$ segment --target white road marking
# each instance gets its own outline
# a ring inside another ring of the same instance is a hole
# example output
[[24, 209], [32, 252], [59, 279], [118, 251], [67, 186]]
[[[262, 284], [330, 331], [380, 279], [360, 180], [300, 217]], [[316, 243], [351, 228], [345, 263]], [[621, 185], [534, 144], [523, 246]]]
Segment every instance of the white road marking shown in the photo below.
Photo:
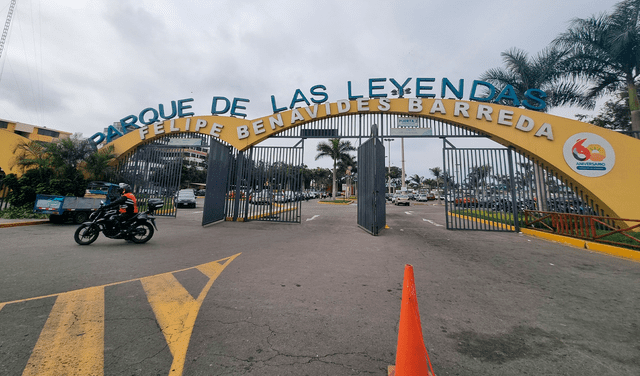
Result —
[[320, 216], [318, 215], [314, 215], [313, 217], [305, 219], [307, 220], [305, 221], [310, 221], [315, 219], [316, 218]]
[[413, 215], [413, 211], [405, 211], [405, 214], [409, 215]]
[[431, 220], [425, 219], [423, 217], [423, 221], [429, 222], [430, 223], [438, 227], [443, 227], [443, 225], [436, 223]]

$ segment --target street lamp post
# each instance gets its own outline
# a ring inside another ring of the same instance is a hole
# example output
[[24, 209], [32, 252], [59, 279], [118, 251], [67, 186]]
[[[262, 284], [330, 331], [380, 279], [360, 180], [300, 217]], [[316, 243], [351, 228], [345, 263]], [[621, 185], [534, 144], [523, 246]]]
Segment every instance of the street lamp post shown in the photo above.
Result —
[[401, 190], [404, 191], [406, 191], [406, 185], [405, 178], [406, 180], [405, 173], [405, 167], [404, 148], [404, 138], [401, 138], [401, 148], [402, 152], [401, 153], [402, 159], [401, 164], [402, 162], [402, 186]]
[[390, 150], [390, 142], [396, 140], [394, 139], [387, 138], [382, 140], [387, 141], [388, 141], [388, 158], [389, 156], [388, 161], [388, 185], [389, 193], [393, 193], [391, 191], [391, 185], [390, 168], [391, 164], [390, 159], [391, 155]]

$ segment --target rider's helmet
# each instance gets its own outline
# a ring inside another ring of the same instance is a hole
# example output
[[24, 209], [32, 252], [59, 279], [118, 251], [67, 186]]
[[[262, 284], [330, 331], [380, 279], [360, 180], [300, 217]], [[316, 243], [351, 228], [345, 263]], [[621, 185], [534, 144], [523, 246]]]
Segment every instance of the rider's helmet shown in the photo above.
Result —
[[131, 192], [131, 187], [129, 184], [123, 183], [119, 183], [119, 193], [121, 194]]

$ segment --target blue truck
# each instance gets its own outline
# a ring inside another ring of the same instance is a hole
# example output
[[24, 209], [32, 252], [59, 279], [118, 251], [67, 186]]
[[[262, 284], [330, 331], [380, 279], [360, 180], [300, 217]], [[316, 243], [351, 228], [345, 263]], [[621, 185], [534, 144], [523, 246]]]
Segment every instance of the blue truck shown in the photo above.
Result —
[[113, 200], [119, 197], [118, 184], [102, 182], [90, 182], [85, 197], [64, 196], [50, 195], [37, 195], [34, 207], [34, 212], [44, 214], [48, 214], [51, 222], [56, 223], [63, 223], [70, 220], [77, 224], [81, 224], [89, 219], [89, 215], [99, 207], [103, 201], [107, 205]]

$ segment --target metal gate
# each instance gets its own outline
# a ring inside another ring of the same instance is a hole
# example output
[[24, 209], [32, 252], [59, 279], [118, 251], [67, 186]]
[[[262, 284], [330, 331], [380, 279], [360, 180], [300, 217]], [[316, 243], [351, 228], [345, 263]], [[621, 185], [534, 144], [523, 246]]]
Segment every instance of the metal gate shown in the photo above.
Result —
[[301, 207], [303, 183], [302, 177], [303, 161], [303, 146], [302, 141], [292, 147], [253, 147], [246, 151], [235, 152], [231, 157], [228, 182], [226, 191], [225, 210], [227, 220], [236, 221], [264, 221], [301, 223]]
[[385, 149], [381, 140], [376, 137], [372, 137], [358, 148], [358, 203], [357, 207], [358, 225], [366, 231], [374, 235], [378, 235], [381, 229], [385, 227], [386, 223], [385, 177]]
[[447, 229], [458, 230], [519, 231], [519, 202], [516, 192], [513, 155], [513, 150], [504, 148], [456, 148], [445, 140], [445, 146], [443, 150], [444, 172], [444, 189], [446, 220]]
[[202, 221], [203, 226], [222, 220], [226, 218], [225, 206], [231, 160], [231, 147], [223, 144], [212, 138], [210, 142], [208, 161], [206, 189]]
[[140, 147], [133, 153], [122, 160], [117, 167], [115, 181], [130, 184], [136, 196], [140, 210], [146, 210], [149, 199], [155, 198], [164, 200], [164, 206], [154, 213], [160, 216], [171, 216], [175, 217], [177, 212], [173, 200], [175, 193], [179, 190], [182, 167], [184, 156], [184, 149], [173, 146], [151, 144]]

